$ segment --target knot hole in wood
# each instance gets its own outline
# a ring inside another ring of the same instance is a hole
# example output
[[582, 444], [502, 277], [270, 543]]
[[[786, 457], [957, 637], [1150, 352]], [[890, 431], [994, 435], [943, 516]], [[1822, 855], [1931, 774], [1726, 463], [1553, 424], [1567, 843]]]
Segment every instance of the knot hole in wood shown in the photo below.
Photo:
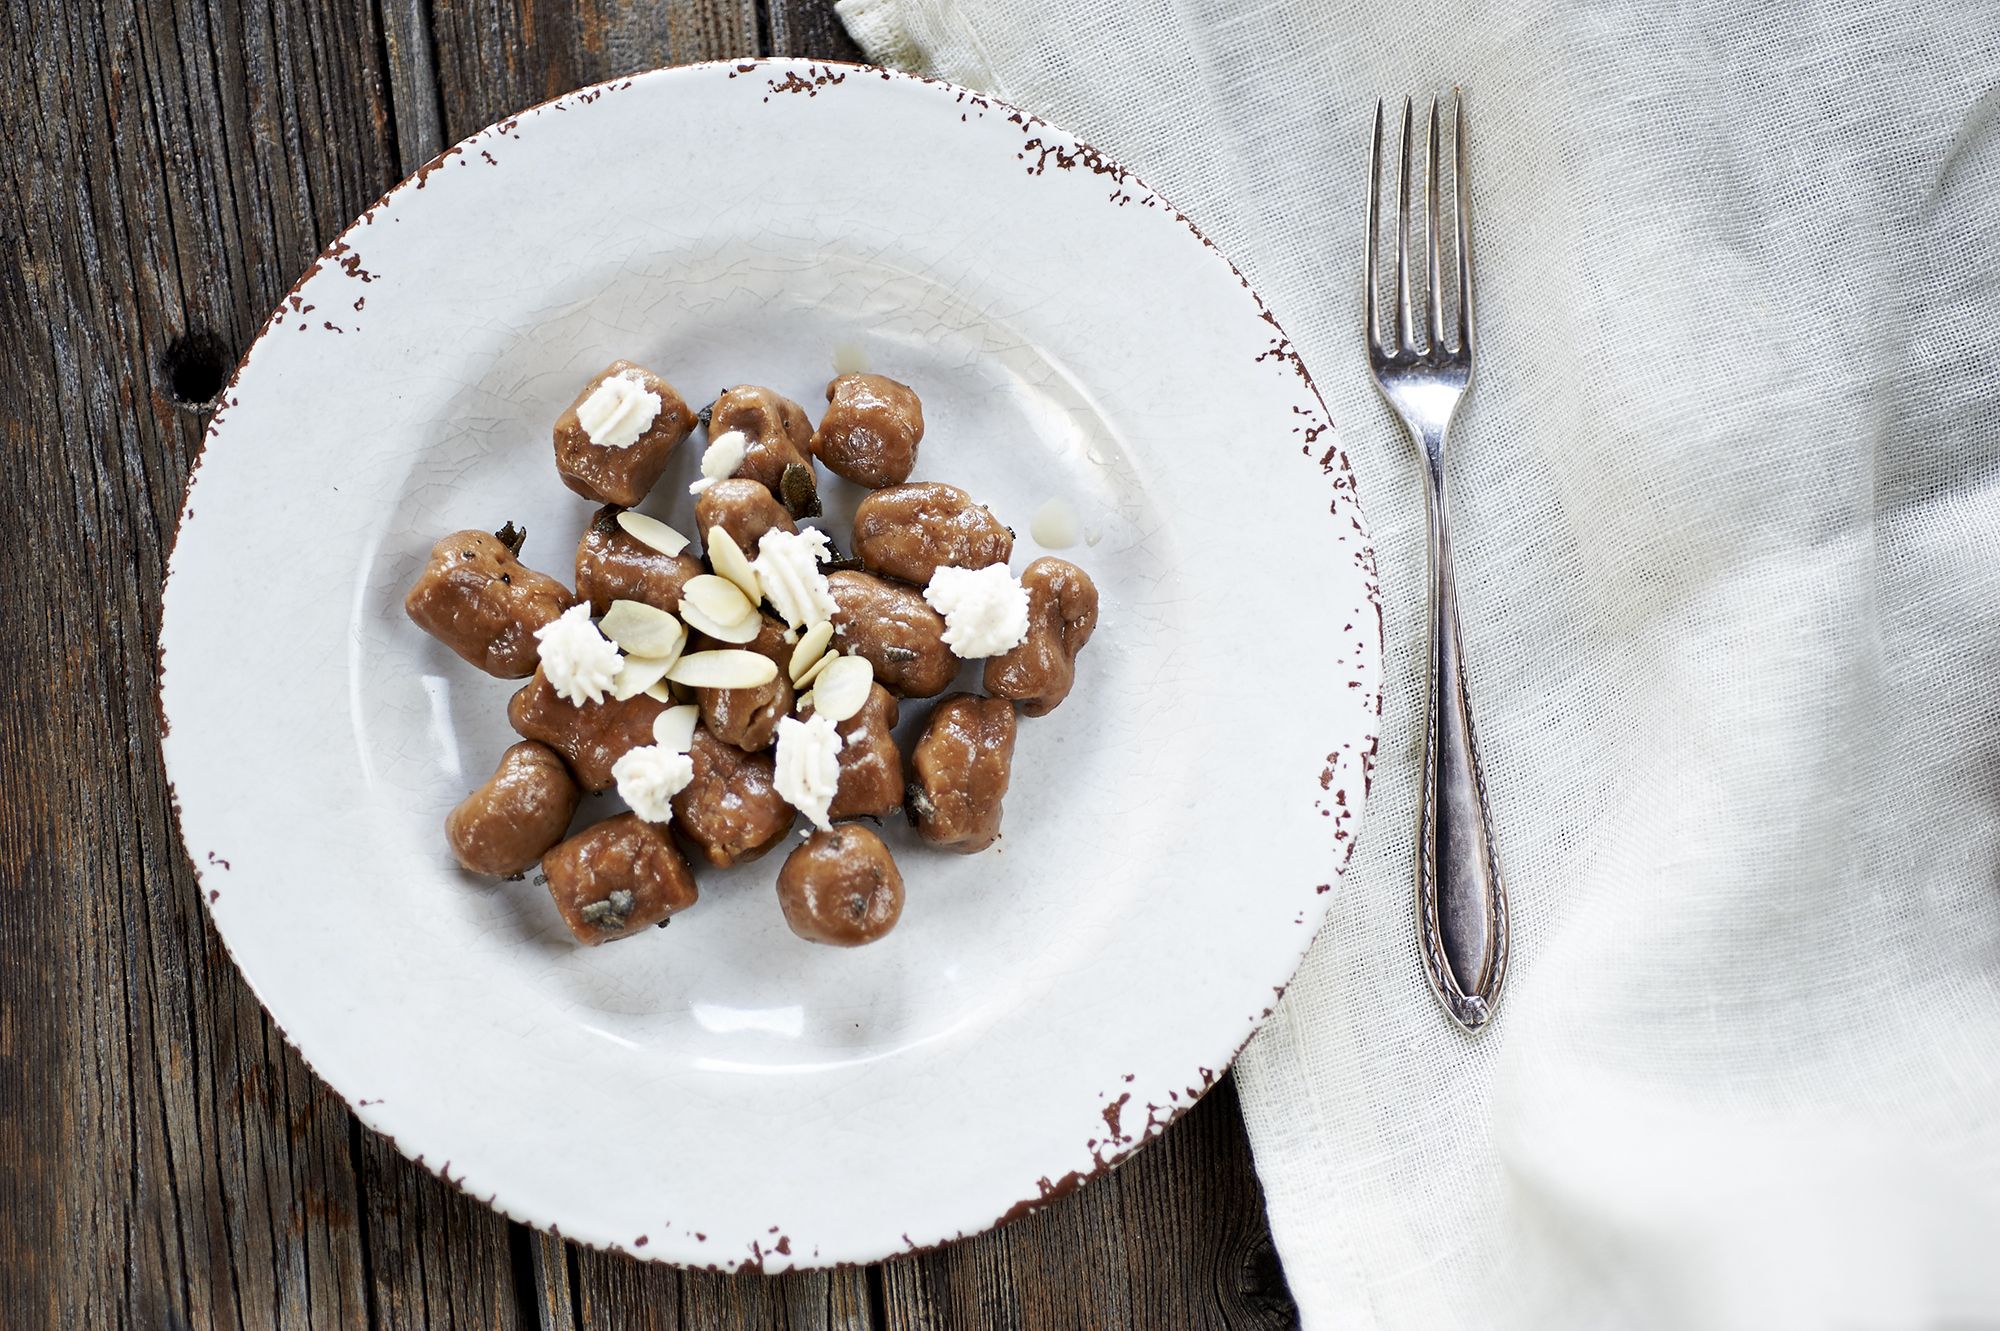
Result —
[[176, 407], [195, 412], [205, 412], [213, 408], [227, 383], [235, 359], [228, 345], [215, 333], [205, 330], [191, 330], [175, 338], [159, 356], [158, 379], [162, 394]]

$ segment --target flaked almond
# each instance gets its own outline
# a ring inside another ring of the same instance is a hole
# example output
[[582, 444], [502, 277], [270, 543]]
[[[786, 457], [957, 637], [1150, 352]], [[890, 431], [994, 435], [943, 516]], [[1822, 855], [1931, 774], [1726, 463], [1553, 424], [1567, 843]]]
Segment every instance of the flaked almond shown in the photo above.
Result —
[[716, 640], [736, 644], [745, 644], [754, 640], [762, 629], [761, 615], [753, 611], [734, 623], [723, 623], [712, 619], [699, 608], [690, 602], [684, 601], [681, 609], [689, 625], [698, 631]]
[[812, 685], [835, 660], [839, 659], [839, 654], [831, 651], [825, 653], [794, 682], [795, 689], [804, 689]]
[[599, 624], [600, 631], [627, 653], [634, 656], [661, 658], [677, 655], [685, 641], [685, 627], [673, 614], [642, 602], [627, 600], [614, 600]]
[[652, 732], [655, 743], [675, 753], [686, 753], [691, 749], [692, 739], [699, 717], [698, 706], [684, 704], [671, 707], [664, 711], [655, 719]]
[[733, 624], [756, 614], [756, 605], [729, 579], [713, 574], [702, 574], [688, 580], [683, 589], [683, 609], [690, 607], [697, 609], [713, 623]]
[[799, 682], [805, 674], [825, 653], [833, 635], [833, 627], [830, 621], [820, 621], [809, 628], [798, 641], [790, 657], [788, 673], [795, 683]]
[[762, 598], [761, 585], [749, 559], [726, 530], [718, 526], [710, 526], [706, 537], [708, 557], [715, 573], [729, 581], [755, 606]]
[[857, 714], [866, 703], [874, 680], [872, 667], [866, 659], [855, 656], [840, 656], [829, 664], [819, 677], [813, 687], [815, 711], [838, 724]]
[[627, 656], [622, 659], [611, 688], [612, 697], [620, 701], [627, 700], [661, 683], [678, 656], [678, 651], [674, 657], [649, 657]]
[[635, 511], [627, 510], [617, 514], [616, 521], [623, 531], [646, 546], [668, 556], [678, 555], [690, 544], [689, 539], [670, 526], [650, 516]]
[[647, 696], [663, 703], [671, 702], [673, 697], [668, 683], [663, 679], [653, 683], [642, 691]]
[[695, 652], [683, 655], [667, 675], [670, 680], [694, 688], [742, 689], [759, 687], [777, 678], [776, 664], [756, 652], [724, 649]]

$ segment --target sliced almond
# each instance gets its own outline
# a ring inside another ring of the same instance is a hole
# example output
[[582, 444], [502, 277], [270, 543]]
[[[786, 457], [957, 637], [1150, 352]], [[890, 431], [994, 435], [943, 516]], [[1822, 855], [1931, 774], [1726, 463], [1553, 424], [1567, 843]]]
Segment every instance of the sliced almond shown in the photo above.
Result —
[[679, 652], [685, 640], [685, 628], [674, 615], [642, 602], [627, 600], [614, 600], [599, 623], [600, 630], [630, 655], [643, 657], [670, 658]]
[[813, 692], [809, 689], [798, 694], [795, 699], [794, 713], [802, 718], [809, 716], [814, 709], [815, 700]]
[[806, 672], [824, 655], [832, 637], [833, 627], [830, 621], [822, 621], [809, 628], [799, 640], [790, 657], [788, 673], [795, 683], [801, 680]]
[[672, 702], [672, 694], [668, 683], [663, 679], [648, 686], [643, 692], [647, 696], [663, 703]]
[[684, 654], [666, 676], [671, 680], [695, 688], [739, 689], [759, 687], [777, 678], [776, 664], [758, 653], [741, 650], [710, 650]]
[[687, 581], [683, 590], [682, 608], [692, 605], [714, 622], [732, 625], [756, 613], [756, 606], [735, 583], [726, 578], [712, 574], [701, 574]]
[[815, 711], [839, 725], [859, 712], [866, 703], [874, 680], [872, 667], [866, 659], [855, 656], [841, 656], [831, 662], [821, 674], [813, 688]]
[[726, 530], [718, 526], [710, 526], [706, 537], [709, 560], [715, 572], [738, 588], [753, 606], [762, 600], [761, 583], [749, 559]]
[[646, 546], [668, 556], [678, 555], [690, 545], [689, 539], [670, 526], [650, 516], [635, 511], [627, 510], [617, 514], [616, 521], [623, 531]]
[[612, 697], [620, 701], [627, 700], [661, 683], [674, 662], [674, 658], [664, 657], [652, 658], [627, 656], [622, 659], [611, 688]]
[[762, 629], [761, 616], [754, 611], [732, 623], [724, 623], [711, 619], [698, 607], [684, 599], [682, 606], [682, 613], [691, 627], [715, 640], [737, 644], [745, 644], [754, 640]]
[[699, 707], [685, 704], [668, 708], [655, 719], [652, 732], [655, 743], [675, 753], [689, 752], [699, 715]]
[[802, 690], [812, 685], [835, 660], [839, 659], [839, 654], [834, 652], [826, 652], [794, 682], [795, 688]]

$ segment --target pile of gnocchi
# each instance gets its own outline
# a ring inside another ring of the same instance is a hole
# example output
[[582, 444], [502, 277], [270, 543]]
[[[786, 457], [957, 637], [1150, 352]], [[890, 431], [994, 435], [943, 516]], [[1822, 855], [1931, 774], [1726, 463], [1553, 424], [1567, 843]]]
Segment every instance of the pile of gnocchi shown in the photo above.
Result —
[[[811, 942], [854, 947], [887, 935], [904, 909], [903, 875], [874, 826], [901, 811], [927, 846], [971, 855], [999, 838], [1019, 716], [1046, 716], [1070, 694], [1078, 655], [1095, 630], [1099, 598], [1090, 577], [1072, 563], [1046, 556], [1011, 574], [1014, 532], [959, 487], [911, 480], [924, 432], [922, 404], [911, 387], [875, 374], [834, 377], [817, 427], [800, 405], [763, 386], [733, 386], [699, 413], [660, 375], [620, 360], [593, 378], [554, 424], [555, 468], [568, 489], [598, 506], [575, 551], [573, 587], [522, 562], [523, 532], [460, 531], [440, 540], [404, 602], [409, 619], [488, 675], [525, 681], [506, 709], [519, 741], [504, 751], [492, 776], [446, 816], [446, 841], [470, 873], [518, 877], [539, 865], [559, 914], [580, 943], [597, 945], [663, 925], [699, 900], [690, 854], [720, 868], [761, 858], [807, 824], [777, 873], [777, 900], [792, 932]], [[707, 433], [698, 478], [690, 488], [696, 541], [635, 507], [652, 495], [677, 448], [700, 427]], [[856, 510], [849, 555], [821, 527], [820, 469], [868, 491]], [[904, 703], [936, 698], [906, 762], [894, 734]], [[610, 791], [627, 807], [570, 834], [584, 795]], [[947, 692], [969, 661], [983, 661], [982, 692]]]

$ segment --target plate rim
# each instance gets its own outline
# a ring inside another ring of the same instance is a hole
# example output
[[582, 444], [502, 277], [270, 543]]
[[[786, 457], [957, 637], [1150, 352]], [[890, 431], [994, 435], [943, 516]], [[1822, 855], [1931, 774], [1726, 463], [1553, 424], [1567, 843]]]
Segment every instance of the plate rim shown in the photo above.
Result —
[[847, 1269], [942, 1248], [1007, 1225], [1050, 1205], [1128, 1160], [1205, 1097], [1268, 1022], [1324, 926], [1332, 886], [1343, 882], [1353, 859], [1381, 741], [1386, 636], [1377, 552], [1351, 459], [1339, 440], [1337, 424], [1302, 357], [1272, 309], [1234, 261], [1182, 210], [1146, 181], [1062, 126], [1000, 97], [930, 76], [864, 63], [789, 56], [757, 56], [653, 67], [584, 85], [520, 108], [462, 137], [397, 181], [347, 223], [278, 298], [220, 390], [191, 461], [162, 576], [160, 626], [163, 630], [181, 539], [193, 515], [194, 492], [211, 443], [226, 421], [240, 379], [304, 286], [329, 266], [340, 266], [377, 211], [489, 135], [505, 132], [526, 117], [567, 103], [583, 105], [638, 84], [727, 71], [730, 78], [773, 69], [785, 73], [772, 89], [812, 96], [855, 75], [924, 86], [963, 103], [1001, 112], [1026, 133], [1053, 133], [1071, 146], [1056, 150], [1061, 168], [1080, 166], [1143, 192], [1143, 201], [1181, 225], [1232, 274], [1276, 337], [1267, 355], [1289, 364], [1319, 408], [1321, 424], [1332, 440], [1320, 464], [1325, 473], [1344, 479], [1366, 604], [1374, 613], [1361, 663], [1373, 662], [1373, 682], [1364, 686], [1362, 725], [1356, 737], [1360, 790], [1340, 786], [1352, 822], [1331, 864], [1318, 919], [1299, 945], [1264, 1011], [1247, 1020], [1241, 1038], [1216, 1065], [1197, 1064], [1187, 1094], [1153, 1112], [1136, 1132], [1093, 1144], [1091, 1168], [1040, 1181], [1037, 1195], [1021, 1198], [978, 1227], [904, 1246], [869, 1258], [823, 1260], [799, 1253], [755, 1252], [710, 1263], [677, 1258], [665, 1251], [563, 1233], [558, 1223], [516, 1212], [495, 1192], [485, 1197], [470, 1191], [448, 1169], [406, 1146], [369, 1111], [382, 1102], [354, 1096], [321, 1071], [269, 1004], [213, 911], [217, 896], [185, 836], [181, 804], [165, 742], [171, 728], [165, 697], [165, 634], [156, 634], [153, 692], [155, 722], [174, 833], [197, 886], [197, 897], [235, 971], [286, 1045], [359, 1123], [394, 1147], [405, 1160], [507, 1219], [561, 1239], [650, 1263], [717, 1272]]

